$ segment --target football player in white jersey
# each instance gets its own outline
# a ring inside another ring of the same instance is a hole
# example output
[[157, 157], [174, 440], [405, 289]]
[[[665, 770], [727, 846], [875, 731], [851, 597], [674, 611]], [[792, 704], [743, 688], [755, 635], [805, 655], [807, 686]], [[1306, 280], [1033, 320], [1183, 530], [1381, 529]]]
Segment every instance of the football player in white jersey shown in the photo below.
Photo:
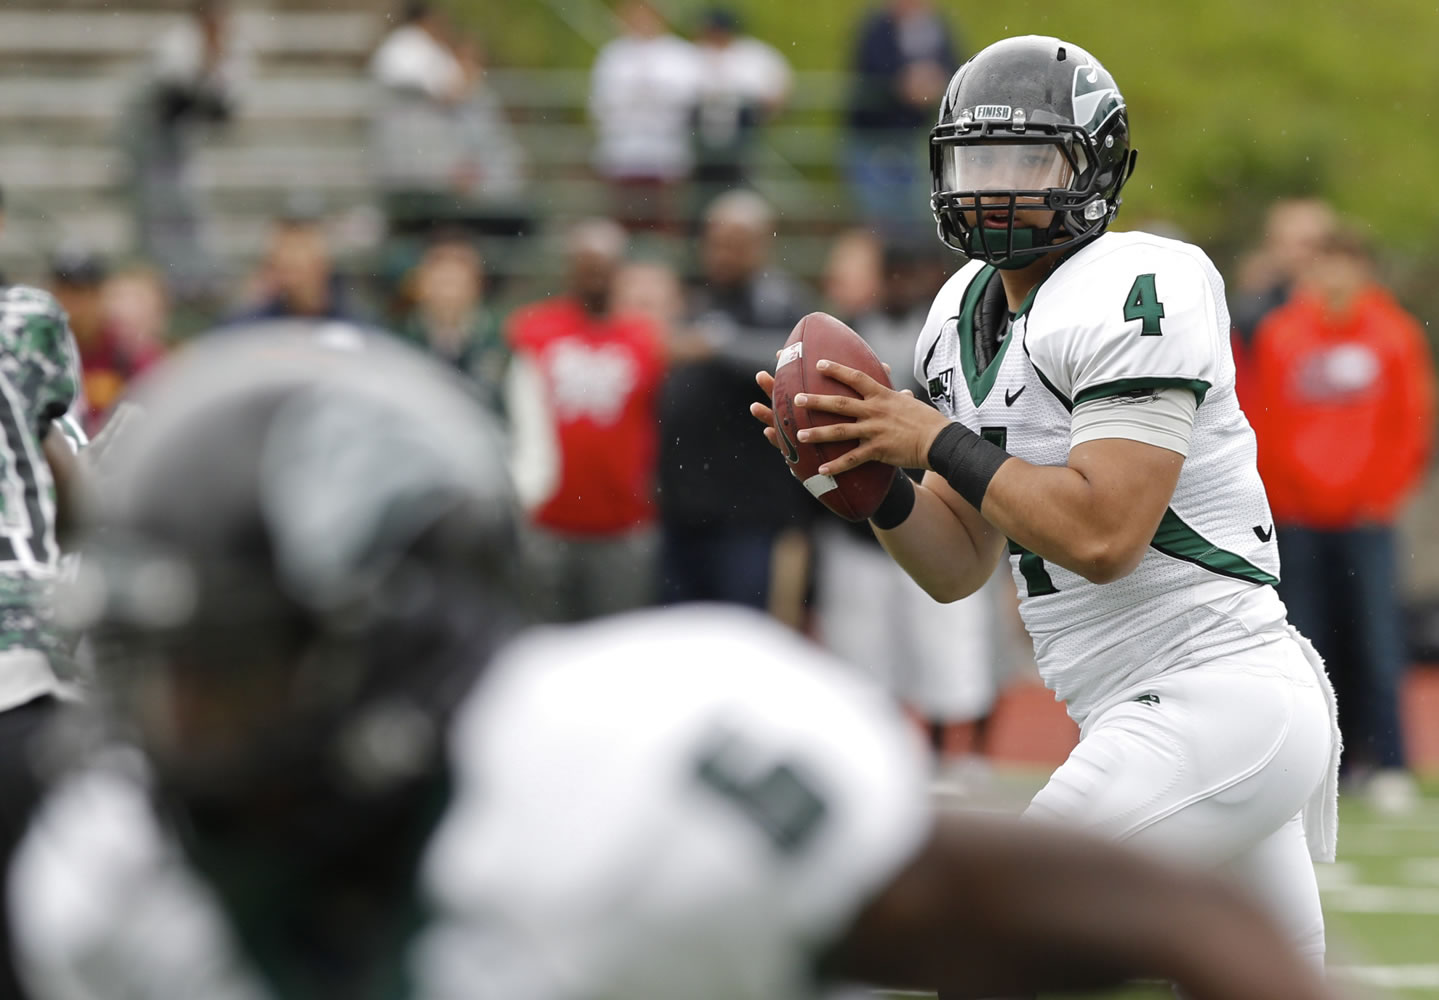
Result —
[[[872, 521], [886, 549], [935, 599], [953, 601], [979, 588], [1007, 549], [1041, 675], [1080, 726], [1081, 742], [1032, 803], [1029, 813], [1231, 872], [1269, 904], [1304, 953], [1322, 962], [1325, 932], [1311, 859], [1332, 860], [1335, 848], [1335, 772], [1339, 748], [1330, 686], [1314, 650], [1289, 626], [1276, 591], [1279, 561], [1252, 432], [1236, 400], [1223, 281], [1201, 249], [1143, 233], [1106, 233], [1134, 164], [1125, 103], [1113, 79], [1090, 53], [1058, 38], [1030, 36], [997, 41], [957, 70], [946, 92], [931, 139], [932, 203], [942, 241], [971, 259], [940, 291], [918, 340], [915, 373], [935, 407], [831, 362], [831, 373], [859, 392], [862, 399], [810, 395], [803, 404], [857, 419], [799, 434], [807, 442], [855, 440], [858, 446], [819, 471], [834, 475], [869, 460], [929, 469], [917, 488], [901, 475]], [[757, 404], [753, 414], [767, 424], [771, 411]]]
[[113, 443], [113, 467], [71, 610], [94, 619], [111, 721], [135, 741], [56, 786], [13, 862], [9, 903], [25, 982], [34, 1000], [245, 998], [499, 1000], [801, 1000], [835, 981], [875, 981], [975, 995], [1113, 981], [1131, 974], [1167, 976], [1211, 1000], [1321, 1000], [1329, 994], [1272, 923], [1226, 886], [1094, 840], [929, 809], [924, 752], [887, 699], [785, 629], [747, 612], [689, 608], [510, 639], [519, 621], [513, 517], [501, 443], [482, 408], [441, 367], [402, 346], [359, 338], [336, 350], [311, 337], [252, 335], [203, 340], [148, 378], [132, 428]]

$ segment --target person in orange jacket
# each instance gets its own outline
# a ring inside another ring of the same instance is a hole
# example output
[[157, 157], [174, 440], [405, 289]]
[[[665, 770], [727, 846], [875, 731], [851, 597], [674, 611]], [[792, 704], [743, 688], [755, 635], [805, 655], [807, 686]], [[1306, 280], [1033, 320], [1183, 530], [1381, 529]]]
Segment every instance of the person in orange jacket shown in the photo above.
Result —
[[1369, 249], [1355, 233], [1339, 228], [1323, 245], [1289, 302], [1272, 312], [1256, 330], [1243, 406], [1257, 435], [1259, 467], [1274, 515], [1284, 573], [1280, 587], [1292, 623], [1313, 640], [1326, 660], [1336, 689], [1347, 751], [1345, 770], [1352, 779], [1367, 775], [1377, 803], [1399, 807], [1414, 794], [1405, 760], [1397, 691], [1407, 660], [1399, 605], [1393, 524], [1426, 470], [1433, 441], [1436, 374], [1422, 327], [1375, 281]]

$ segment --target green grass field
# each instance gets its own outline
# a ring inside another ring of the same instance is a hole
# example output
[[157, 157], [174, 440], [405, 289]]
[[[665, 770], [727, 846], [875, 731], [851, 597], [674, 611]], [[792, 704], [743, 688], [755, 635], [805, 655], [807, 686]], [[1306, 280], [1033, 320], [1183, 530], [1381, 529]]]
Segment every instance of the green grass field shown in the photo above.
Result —
[[1425, 799], [1413, 813], [1396, 819], [1377, 815], [1362, 802], [1342, 801], [1338, 864], [1318, 868], [1330, 927], [1330, 964], [1346, 971], [1373, 995], [1403, 997], [1439, 997], [1439, 783], [1430, 782]]
[[[1382, 817], [1358, 799], [1342, 799], [1338, 863], [1318, 867], [1328, 925], [1330, 971], [1355, 998], [1439, 998], [1439, 781], [1429, 781], [1424, 799], [1412, 813], [1399, 817]], [[1006, 774], [996, 783], [1001, 804], [1011, 805], [1036, 788], [1043, 775]], [[1101, 995], [1126, 1000], [1174, 998], [1168, 989], [1148, 988]]]

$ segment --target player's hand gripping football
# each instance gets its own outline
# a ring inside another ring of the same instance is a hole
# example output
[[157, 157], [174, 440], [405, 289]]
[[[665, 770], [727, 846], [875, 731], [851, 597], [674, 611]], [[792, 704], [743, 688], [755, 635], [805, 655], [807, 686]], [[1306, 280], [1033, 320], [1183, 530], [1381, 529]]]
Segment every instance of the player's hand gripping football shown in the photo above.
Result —
[[[861, 371], [824, 359], [816, 365], [823, 373], [853, 388], [862, 398], [830, 395], [806, 394], [795, 398], [796, 405], [849, 417], [852, 421], [801, 430], [798, 434], [800, 441], [807, 444], [855, 440], [859, 442], [852, 450], [820, 467], [821, 474], [834, 476], [872, 460], [903, 468], [927, 468], [927, 454], [934, 439], [949, 421], [943, 414], [914, 397], [912, 391], [889, 389]], [[773, 409], [757, 402], [750, 406], [750, 413], [765, 426], [765, 436], [774, 447], [783, 451], [773, 424]], [[760, 371], [755, 380], [767, 396], [772, 396], [774, 381], [772, 374]]]

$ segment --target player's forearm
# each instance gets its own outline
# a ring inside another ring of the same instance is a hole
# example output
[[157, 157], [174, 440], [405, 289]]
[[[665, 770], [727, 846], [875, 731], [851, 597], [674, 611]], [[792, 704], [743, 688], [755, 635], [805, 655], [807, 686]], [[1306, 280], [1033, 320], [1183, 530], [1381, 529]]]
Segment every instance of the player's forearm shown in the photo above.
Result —
[[1328, 995], [1317, 978], [1295, 954], [1281, 932], [1234, 892], [1213, 878], [1174, 868], [1117, 846], [1060, 829], [969, 814], [951, 813], [939, 816], [933, 837], [911, 864], [866, 910], [829, 957], [828, 968], [840, 976], [897, 987], [939, 990], [942, 1000], [1097, 987], [1137, 977], [1173, 980], [1196, 1000], [1318, 1000]]
[[1008, 537], [1041, 557], [1096, 583], [1107, 583], [1126, 575], [1137, 566], [1158, 524], [1137, 524], [1130, 499], [1086, 478], [1081, 472], [1069, 467], [1036, 466], [1012, 457], [997, 471], [985, 494], [981, 514]]
[[1334, 996], [1321, 980], [1322, 956], [1300, 956], [1280, 928], [1255, 908], [1240, 892], [1212, 878], [1188, 875], [1186, 884], [1175, 885], [1179, 901], [1165, 927], [1154, 929], [1154, 948], [1163, 961], [1156, 971], [1181, 987], [1185, 996], [1201, 1000], [1232, 1000], [1236, 998], [1300, 998], [1318, 1000]]
[[[1297, 954], [1282, 931], [1237, 892], [1210, 875], [1171, 869], [1102, 844], [1092, 851], [1082, 846], [1079, 854], [1092, 854], [1064, 896], [1081, 904], [1077, 909], [1054, 903], [1014, 917], [1043, 932], [1058, 958], [1051, 967], [1049, 988], [1081, 988], [1117, 971], [1126, 979], [1162, 979], [1173, 983], [1191, 1000], [1316, 1000], [1330, 996], [1315, 968]], [[1006, 947], [1003, 934], [993, 945], [1023, 954], [1026, 937], [1014, 934]], [[1041, 871], [1034, 874], [1061, 880], [1067, 876]]]
[[966, 597], [982, 588], [994, 569], [998, 553], [986, 538], [976, 539], [962, 521], [937, 493], [921, 485], [916, 485], [914, 509], [903, 522], [892, 530], [874, 530], [882, 545], [895, 561], [935, 600], [947, 603]]

